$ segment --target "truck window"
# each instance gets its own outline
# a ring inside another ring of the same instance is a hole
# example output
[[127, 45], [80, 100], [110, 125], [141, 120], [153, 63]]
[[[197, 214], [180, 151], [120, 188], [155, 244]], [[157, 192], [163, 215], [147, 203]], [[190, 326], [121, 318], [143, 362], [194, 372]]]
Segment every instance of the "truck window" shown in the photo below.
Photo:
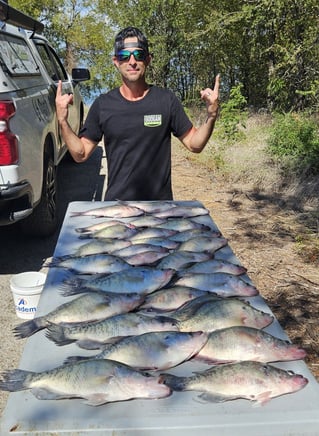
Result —
[[67, 74], [62, 64], [54, 51], [49, 47], [43, 43], [41, 43], [34, 41], [40, 56], [51, 78], [55, 81], [61, 80], [63, 81], [68, 79]]
[[24, 40], [20, 38], [11, 35], [0, 33], [0, 43], [1, 47], [0, 56], [0, 61], [5, 70], [12, 76], [19, 76], [36, 74], [36, 75], [40, 74], [39, 68], [29, 48]]

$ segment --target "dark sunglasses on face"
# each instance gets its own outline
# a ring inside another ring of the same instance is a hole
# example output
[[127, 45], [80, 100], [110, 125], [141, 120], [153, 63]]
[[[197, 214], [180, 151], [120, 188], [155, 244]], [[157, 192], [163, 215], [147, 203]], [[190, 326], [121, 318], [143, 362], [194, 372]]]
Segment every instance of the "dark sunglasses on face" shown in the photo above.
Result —
[[117, 59], [120, 61], [127, 61], [130, 59], [131, 55], [133, 55], [135, 60], [138, 61], [145, 61], [148, 55], [148, 53], [144, 50], [137, 49], [132, 51], [127, 50], [125, 49], [121, 49], [116, 55]]

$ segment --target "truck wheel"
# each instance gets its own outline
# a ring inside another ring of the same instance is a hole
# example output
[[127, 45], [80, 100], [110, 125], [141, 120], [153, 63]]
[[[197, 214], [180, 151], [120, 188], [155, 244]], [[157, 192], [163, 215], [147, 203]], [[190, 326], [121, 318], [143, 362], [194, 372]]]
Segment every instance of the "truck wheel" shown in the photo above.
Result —
[[32, 214], [20, 222], [23, 233], [32, 236], [44, 237], [53, 234], [56, 230], [58, 225], [57, 208], [57, 185], [56, 168], [52, 156], [47, 152], [45, 152], [44, 158], [42, 191], [40, 203], [37, 205]]

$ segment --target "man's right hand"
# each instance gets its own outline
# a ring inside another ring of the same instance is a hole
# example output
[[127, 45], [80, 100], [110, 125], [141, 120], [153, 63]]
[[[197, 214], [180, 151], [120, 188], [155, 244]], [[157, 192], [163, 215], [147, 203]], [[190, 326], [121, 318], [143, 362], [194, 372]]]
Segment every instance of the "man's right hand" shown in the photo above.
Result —
[[58, 83], [56, 97], [55, 101], [57, 114], [57, 117], [60, 124], [67, 120], [68, 116], [68, 105], [73, 104], [73, 94], [62, 94], [62, 83], [61, 79]]

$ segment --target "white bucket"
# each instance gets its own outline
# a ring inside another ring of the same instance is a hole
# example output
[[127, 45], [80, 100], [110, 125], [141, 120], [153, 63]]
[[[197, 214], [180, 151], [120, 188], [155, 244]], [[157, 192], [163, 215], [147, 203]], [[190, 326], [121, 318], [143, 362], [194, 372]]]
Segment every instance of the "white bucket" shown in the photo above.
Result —
[[13, 296], [16, 313], [18, 317], [26, 319], [33, 319], [35, 315], [42, 290], [46, 279], [46, 275], [40, 272], [30, 271], [13, 275], [10, 280], [10, 285]]

